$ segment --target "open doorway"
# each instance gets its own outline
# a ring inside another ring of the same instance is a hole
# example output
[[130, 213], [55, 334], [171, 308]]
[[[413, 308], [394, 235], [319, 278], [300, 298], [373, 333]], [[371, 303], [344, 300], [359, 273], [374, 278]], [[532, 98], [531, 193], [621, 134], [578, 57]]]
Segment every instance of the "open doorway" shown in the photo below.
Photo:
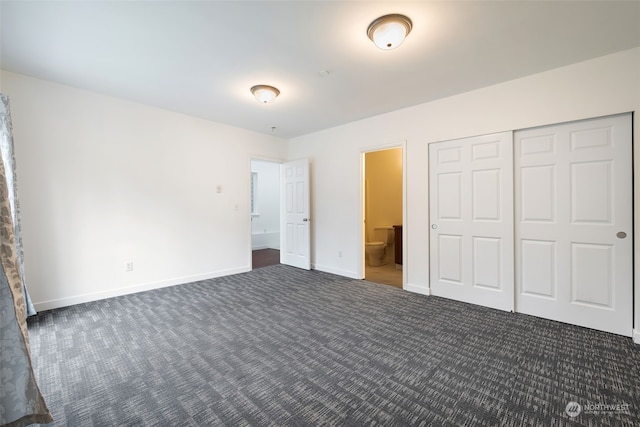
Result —
[[403, 288], [403, 149], [400, 147], [364, 153], [364, 253], [365, 259], [364, 276], [365, 280]]
[[259, 268], [280, 263], [280, 163], [261, 160], [251, 160], [251, 234], [252, 268]]

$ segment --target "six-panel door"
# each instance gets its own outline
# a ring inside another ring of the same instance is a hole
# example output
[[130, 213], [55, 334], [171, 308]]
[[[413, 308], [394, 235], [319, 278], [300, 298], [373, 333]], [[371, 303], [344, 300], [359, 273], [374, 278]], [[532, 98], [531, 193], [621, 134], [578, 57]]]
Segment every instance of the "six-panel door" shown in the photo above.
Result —
[[430, 213], [431, 293], [436, 295], [504, 310], [514, 310], [513, 257], [513, 203], [512, 132], [496, 134], [430, 144], [429, 151], [430, 178]]
[[310, 221], [309, 164], [307, 158], [295, 161], [288, 162], [281, 165], [282, 204], [281, 249], [281, 263], [309, 270], [311, 266], [310, 259]]
[[631, 115], [622, 115], [518, 131], [515, 136], [516, 224], [516, 255], [517, 311], [546, 318], [629, 336], [632, 332], [632, 170]]
[[632, 205], [632, 155], [631, 114], [621, 115], [517, 131], [512, 138], [510, 133], [483, 136], [430, 144], [430, 274], [432, 294], [505, 310], [514, 309], [519, 312], [628, 336], [632, 333], [633, 240]]

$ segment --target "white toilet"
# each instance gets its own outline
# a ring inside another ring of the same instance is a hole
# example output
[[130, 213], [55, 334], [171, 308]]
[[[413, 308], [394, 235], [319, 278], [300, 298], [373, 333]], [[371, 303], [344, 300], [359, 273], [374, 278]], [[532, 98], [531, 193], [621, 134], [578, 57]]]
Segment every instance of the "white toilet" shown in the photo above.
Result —
[[373, 266], [381, 266], [386, 264], [386, 243], [378, 241], [368, 242], [365, 245], [365, 252], [367, 257], [368, 265]]
[[365, 252], [368, 264], [371, 266], [381, 266], [386, 264], [387, 258], [387, 243], [393, 243], [393, 227], [386, 227], [383, 226], [379, 227], [374, 227], [374, 238], [381, 239], [365, 243]]

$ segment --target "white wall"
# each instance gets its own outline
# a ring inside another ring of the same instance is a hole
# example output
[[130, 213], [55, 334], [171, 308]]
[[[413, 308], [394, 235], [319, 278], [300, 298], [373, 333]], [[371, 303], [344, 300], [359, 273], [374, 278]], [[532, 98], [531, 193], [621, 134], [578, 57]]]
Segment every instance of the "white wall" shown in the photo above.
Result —
[[[250, 268], [250, 157], [286, 158], [286, 142], [280, 139], [7, 72], [2, 72], [2, 91], [10, 97], [21, 207], [27, 284], [37, 309], [56, 307], [141, 290], [245, 271]], [[127, 261], [135, 263], [133, 272], [124, 272]], [[216, 185], [221, 185], [223, 192], [216, 193]]]
[[[465, 137], [640, 110], [640, 47], [607, 56], [382, 115], [289, 140], [289, 159], [309, 157], [312, 163], [312, 215], [314, 219], [312, 262], [318, 269], [340, 273], [352, 277], [362, 277], [362, 240], [360, 180], [360, 153], [375, 147], [397, 145], [397, 141], [406, 140], [406, 213], [405, 272], [408, 290], [429, 293], [428, 200], [428, 143]], [[640, 285], [635, 283], [635, 329], [640, 342]], [[634, 121], [635, 135], [640, 135], [640, 122], [636, 114]], [[640, 165], [640, 150], [636, 149], [634, 154], [636, 165]], [[636, 268], [640, 268], [640, 251], [636, 251]], [[636, 192], [640, 187], [640, 174], [636, 174]], [[640, 217], [636, 217], [636, 228], [640, 223]], [[640, 216], [640, 209], [635, 209], [636, 216]], [[342, 251], [343, 257], [338, 257], [338, 251]]]
[[258, 215], [252, 216], [253, 249], [261, 249], [268, 248], [279, 249], [280, 243], [280, 163], [253, 160], [251, 163], [251, 171], [258, 174], [257, 199], [257, 209]]
[[[74, 89], [6, 72], [2, 73], [1, 89], [11, 97], [24, 233], [27, 279], [33, 296], [40, 309], [201, 278], [247, 270], [249, 263], [249, 158], [310, 158], [312, 185], [312, 261], [317, 269], [362, 278], [361, 152], [406, 144], [405, 276], [408, 290], [429, 293], [427, 143], [438, 141], [640, 110], [640, 49], [633, 49], [296, 138], [288, 142], [288, 148], [278, 139], [174, 113]], [[640, 342], [640, 285], [635, 284], [635, 339]], [[136, 270], [125, 274], [124, 263], [132, 259]], [[640, 120], [634, 116], [635, 135], [640, 135]], [[634, 151], [635, 164], [640, 166], [640, 149]], [[636, 269], [640, 271], [640, 251], [636, 250]], [[213, 190], [218, 183], [224, 187], [220, 195]], [[637, 192], [640, 187], [640, 174], [635, 174]]]

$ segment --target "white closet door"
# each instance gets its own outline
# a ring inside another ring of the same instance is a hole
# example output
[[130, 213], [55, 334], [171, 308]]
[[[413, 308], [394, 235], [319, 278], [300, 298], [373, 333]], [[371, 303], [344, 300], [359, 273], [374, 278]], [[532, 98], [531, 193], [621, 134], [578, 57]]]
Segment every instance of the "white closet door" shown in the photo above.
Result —
[[513, 203], [513, 167], [512, 132], [503, 133], [430, 144], [429, 148], [430, 186], [430, 274], [431, 292], [435, 295], [504, 310], [514, 310], [514, 298]]
[[519, 131], [515, 132], [516, 240], [516, 308], [519, 312], [628, 336], [632, 334], [632, 170], [631, 115], [623, 115]]

